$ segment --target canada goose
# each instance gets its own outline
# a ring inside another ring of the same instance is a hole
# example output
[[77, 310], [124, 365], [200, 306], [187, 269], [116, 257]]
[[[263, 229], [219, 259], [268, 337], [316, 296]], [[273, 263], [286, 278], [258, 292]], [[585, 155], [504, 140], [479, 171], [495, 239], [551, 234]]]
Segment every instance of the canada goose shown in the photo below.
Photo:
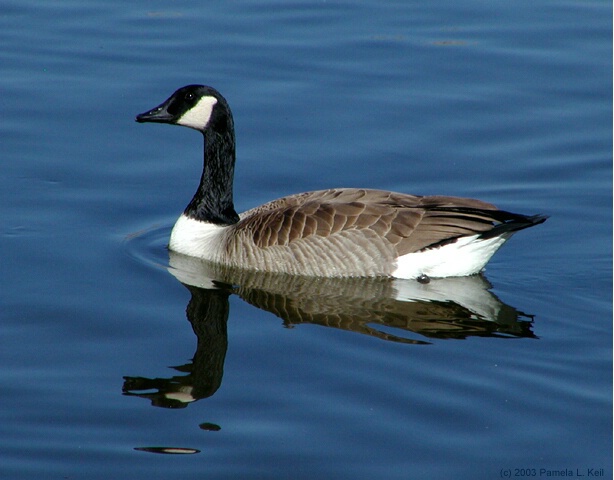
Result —
[[215, 88], [201, 85], [189, 85], [179, 89], [160, 105], [136, 117], [137, 122], [169, 123], [193, 128], [204, 134], [204, 167], [198, 189], [171, 232], [169, 250], [230, 266], [265, 271], [324, 277], [355, 276], [388, 276], [426, 280], [430, 277], [466, 276], [479, 272], [502, 244], [516, 231], [544, 222], [547, 217], [540, 215], [528, 216], [506, 212], [479, 200], [442, 196], [418, 196], [372, 189], [339, 188], [289, 195], [237, 215], [233, 202], [233, 181], [235, 161], [235, 142], [233, 116], [226, 100]]

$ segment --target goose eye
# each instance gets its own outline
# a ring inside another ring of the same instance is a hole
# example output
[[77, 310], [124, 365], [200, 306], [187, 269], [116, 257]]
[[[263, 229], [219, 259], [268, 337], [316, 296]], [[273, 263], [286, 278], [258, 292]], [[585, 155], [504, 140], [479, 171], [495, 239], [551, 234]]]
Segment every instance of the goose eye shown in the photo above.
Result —
[[184, 97], [186, 101], [192, 102], [195, 98], [195, 94], [191, 92], [187, 92], [189, 93], [186, 93], [185, 97]]

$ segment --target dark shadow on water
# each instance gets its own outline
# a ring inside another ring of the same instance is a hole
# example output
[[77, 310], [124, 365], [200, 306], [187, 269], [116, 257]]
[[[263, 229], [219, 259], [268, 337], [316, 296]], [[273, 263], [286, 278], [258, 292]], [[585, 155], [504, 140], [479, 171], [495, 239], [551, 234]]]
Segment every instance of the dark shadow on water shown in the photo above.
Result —
[[197, 338], [197, 348], [191, 363], [173, 368], [179, 373], [169, 378], [124, 377], [123, 394], [149, 399], [153, 405], [168, 408], [182, 408], [194, 401], [212, 396], [220, 388], [228, 343], [227, 328], [230, 295], [237, 295], [246, 302], [281, 318], [284, 326], [290, 328], [302, 324], [312, 324], [367, 335], [380, 340], [411, 345], [429, 345], [431, 339], [465, 339], [469, 337], [536, 338], [532, 330], [533, 318], [500, 301], [490, 290], [491, 286], [483, 275], [459, 278], [433, 279], [426, 285], [417, 281], [385, 278], [358, 278], [336, 279], [303, 277], [247, 271], [222, 267], [170, 252], [170, 271], [190, 291], [191, 297], [185, 312]]

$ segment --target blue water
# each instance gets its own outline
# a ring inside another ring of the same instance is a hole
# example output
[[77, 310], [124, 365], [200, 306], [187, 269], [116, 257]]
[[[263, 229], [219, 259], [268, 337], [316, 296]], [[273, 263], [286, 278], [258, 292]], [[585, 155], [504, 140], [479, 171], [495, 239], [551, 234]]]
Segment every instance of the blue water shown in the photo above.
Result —
[[[7, 1], [0, 9], [1, 72], [0, 279], [0, 477], [15, 479], [201, 478], [442, 479], [545, 478], [563, 470], [573, 479], [599, 470], [608, 479], [612, 472], [612, 6], [605, 1], [427, 2], [214, 2], [92, 2]], [[170, 229], [195, 190], [200, 172], [202, 140], [188, 129], [136, 124], [133, 116], [158, 104], [176, 88], [189, 83], [208, 83], [220, 89], [233, 107], [239, 147], [234, 199], [239, 212], [287, 193], [338, 186], [358, 186], [418, 193], [477, 197], [513, 211], [551, 215], [544, 225], [519, 233], [492, 259], [483, 277], [418, 286], [387, 281], [330, 283], [270, 278], [226, 278], [230, 286], [212, 289], [202, 265], [178, 263], [164, 249]]]

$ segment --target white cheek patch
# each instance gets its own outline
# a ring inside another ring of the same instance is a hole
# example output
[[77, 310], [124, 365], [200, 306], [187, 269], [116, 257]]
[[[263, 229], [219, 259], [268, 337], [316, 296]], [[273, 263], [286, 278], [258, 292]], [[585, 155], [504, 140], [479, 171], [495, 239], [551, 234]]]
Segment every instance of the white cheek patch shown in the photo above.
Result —
[[197, 104], [185, 113], [176, 123], [180, 125], [200, 130], [203, 130], [207, 125], [210, 119], [213, 109], [217, 102], [217, 98], [210, 96], [204, 96], [199, 100]]

